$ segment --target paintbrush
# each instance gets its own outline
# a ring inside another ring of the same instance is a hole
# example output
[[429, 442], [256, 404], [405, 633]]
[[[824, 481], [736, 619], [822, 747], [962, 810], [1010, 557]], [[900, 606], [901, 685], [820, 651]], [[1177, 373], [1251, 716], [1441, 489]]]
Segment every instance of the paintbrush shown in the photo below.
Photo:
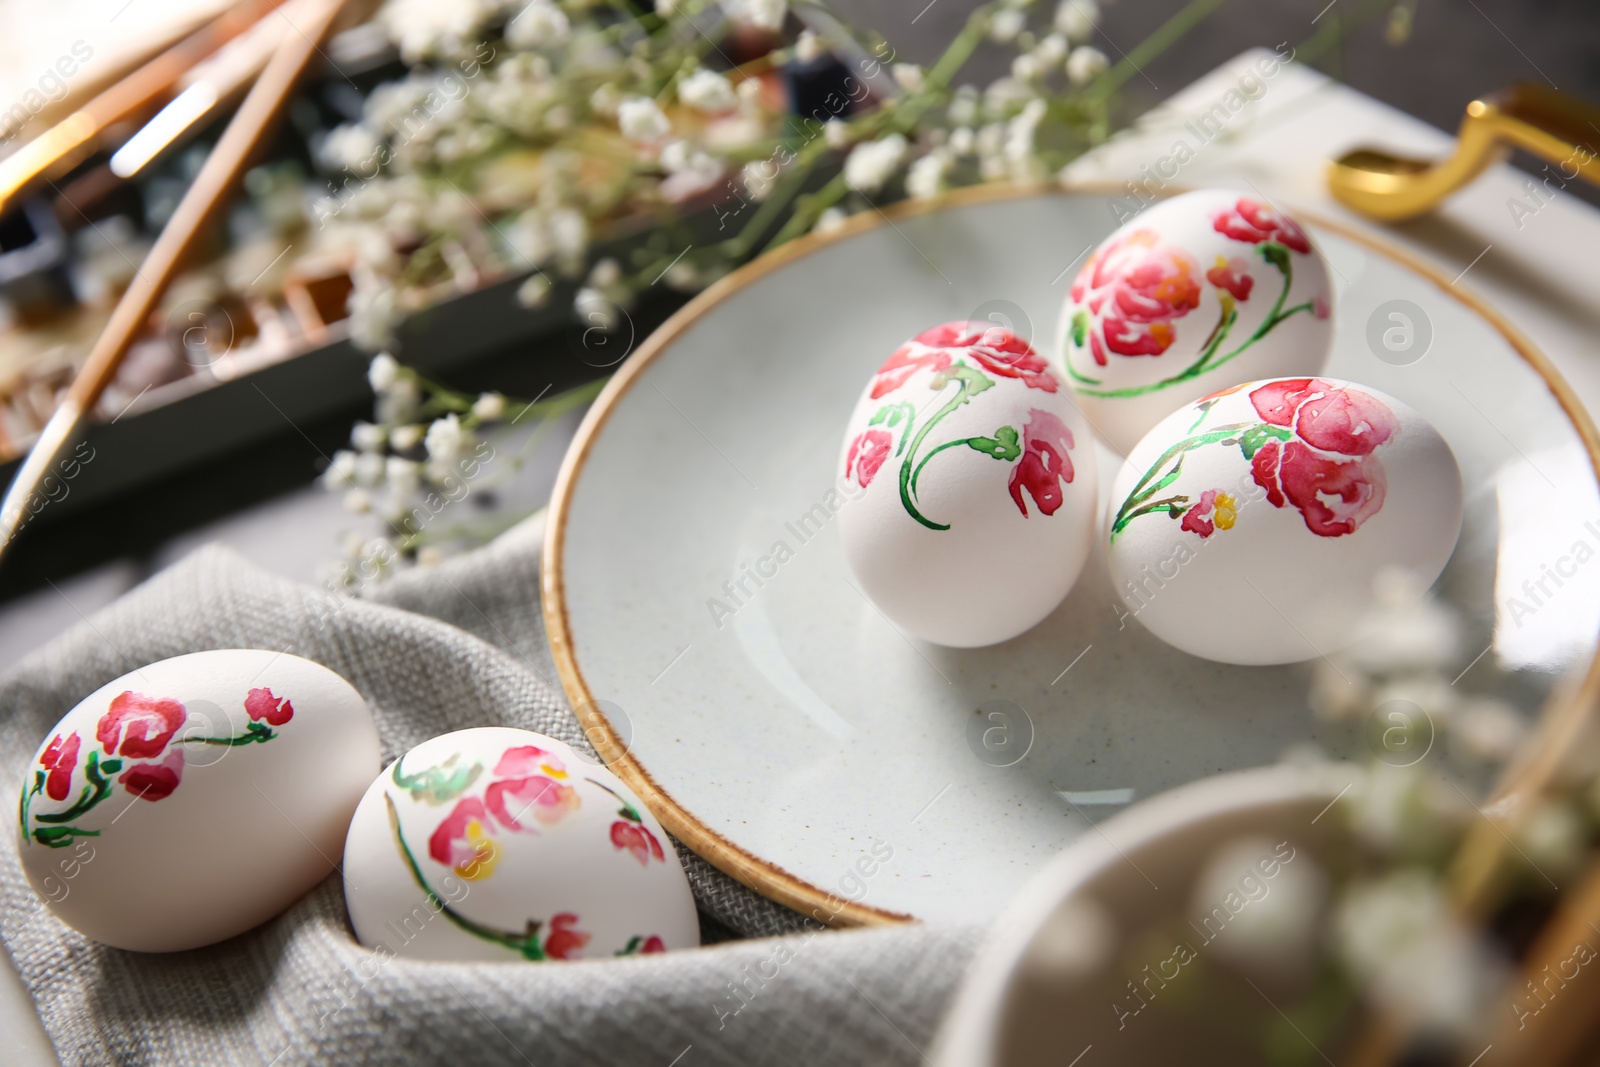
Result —
[[[312, 59], [321, 55], [320, 47], [348, 0], [301, 0], [292, 13], [295, 23], [236, 112], [124, 294], [85, 363], [19, 469], [0, 507], [0, 554], [7, 550], [30, 512], [29, 505], [60, 451], [74, 438], [84, 416], [91, 411], [135, 339], [144, 331], [158, 302], [192, 246], [241, 177]], [[292, 15], [280, 9], [267, 17], [288, 19]]]

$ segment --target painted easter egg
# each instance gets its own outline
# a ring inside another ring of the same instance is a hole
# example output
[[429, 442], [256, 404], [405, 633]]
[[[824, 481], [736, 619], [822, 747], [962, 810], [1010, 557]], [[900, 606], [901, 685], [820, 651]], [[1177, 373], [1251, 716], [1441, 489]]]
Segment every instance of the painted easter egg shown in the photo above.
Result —
[[951, 322], [926, 331], [899, 347], [868, 382], [847, 425], [840, 461], [851, 496], [840, 511], [839, 531], [847, 561], [862, 590], [894, 624], [915, 636], [942, 645], [968, 647], [998, 643], [1031, 628], [1053, 610], [1074, 584], [1092, 542], [1096, 508], [1096, 465], [1092, 437], [1060, 379], [1026, 341], [1005, 329], [983, 322]]
[[615, 775], [563, 743], [526, 730], [486, 726], [440, 735], [410, 750], [371, 783], [351, 823], [344, 849], [345, 894], [350, 917], [360, 943], [374, 950], [415, 959], [473, 961], [597, 959], [659, 952], [700, 944], [696, 906], [675, 850], [658, 822]]
[[142, 951], [174, 951], [203, 946], [237, 935], [280, 913], [333, 871], [349, 820], [380, 761], [380, 743], [368, 708], [356, 690], [332, 670], [293, 655], [269, 650], [213, 650], [181, 656], [142, 667], [100, 688], [66, 714], [39, 749], [23, 783], [19, 817], [19, 857], [32, 885], [57, 917], [87, 936], [113, 946]]
[[1396, 399], [1373, 389], [1323, 377], [1248, 382], [1187, 405], [1163, 420], [1133, 450], [1113, 483], [1104, 528], [1112, 582], [1128, 611], [1165, 642], [1200, 657], [1236, 664], [1278, 664], [1325, 656], [1359, 638], [1357, 622], [1372, 606], [1374, 578], [1387, 567], [1406, 568], [1426, 584], [1438, 577], [1454, 548], [1461, 527], [1463, 491], [1458, 465], [1448, 444], [1421, 415]]
[[1069, 290], [1058, 327], [1056, 357], [1089, 422], [1103, 439], [1124, 456], [1162, 418], [1182, 405], [1237, 382], [1320, 372], [1331, 348], [1333, 293], [1326, 262], [1295, 220], [1250, 194], [1204, 189], [1160, 201], [1126, 222], [1092, 253]]

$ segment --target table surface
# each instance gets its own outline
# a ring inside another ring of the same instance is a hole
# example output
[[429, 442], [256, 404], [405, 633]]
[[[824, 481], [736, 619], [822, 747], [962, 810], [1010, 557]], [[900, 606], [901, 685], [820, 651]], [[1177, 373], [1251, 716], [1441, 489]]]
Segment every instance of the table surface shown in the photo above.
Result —
[[[1550, 358], [1591, 411], [1600, 405], [1600, 358], [1593, 341], [1600, 333], [1600, 276], [1584, 254], [1600, 246], [1600, 212], [1566, 193], [1538, 200], [1525, 188], [1530, 176], [1508, 166], [1495, 167], [1424, 220], [1382, 227], [1353, 216], [1329, 197], [1324, 182], [1324, 161], [1360, 144], [1388, 147], [1413, 155], [1445, 154], [1453, 144], [1450, 135], [1306, 68], [1287, 66], [1266, 83], [1267, 90], [1233, 116], [1220, 136], [1200, 145], [1187, 123], [1219, 103], [1261, 53], [1246, 53], [1176, 94], [1128, 131], [1070, 168], [1074, 180], [1123, 182], [1172, 155], [1175, 142], [1183, 139], [1195, 152], [1171, 179], [1175, 186], [1220, 185], [1255, 188], [1266, 198], [1377, 234], [1427, 260], [1510, 319]], [[310, 486], [175, 538], [149, 560], [111, 563], [13, 601], [0, 612], [0, 664], [8, 664], [117, 597], [152, 572], [207, 542], [222, 543], [276, 574], [311, 582], [320, 564], [335, 555], [341, 530], [371, 527], [343, 510], [338, 498]], [[33, 1058], [11, 1062], [52, 1062], [48, 1046], [32, 1020], [31, 1003], [10, 967], [0, 967], [0, 1028], [10, 1044], [34, 1033]], [[567, 418], [520, 474], [517, 497], [534, 498], [546, 492], [576, 421]], [[1513, 213], [1514, 202], [1537, 210]]]

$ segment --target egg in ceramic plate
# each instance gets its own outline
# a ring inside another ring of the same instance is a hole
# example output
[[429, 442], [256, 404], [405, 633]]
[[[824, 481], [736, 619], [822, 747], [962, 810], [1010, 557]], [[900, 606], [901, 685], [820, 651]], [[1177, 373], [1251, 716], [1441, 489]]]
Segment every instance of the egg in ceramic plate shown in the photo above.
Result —
[[1056, 608], [1077, 579], [1091, 544], [1096, 513], [1097, 472], [1092, 436], [1059, 378], [1029, 343], [1004, 328], [981, 322], [951, 322], [926, 331], [899, 347], [866, 385], [848, 424], [839, 461], [850, 497], [840, 512], [840, 536], [849, 565], [864, 594], [898, 627], [929, 642], [958, 648], [995, 644], [1028, 630]]
[[1203, 189], [1160, 201], [1126, 222], [1093, 252], [1069, 290], [1061, 312], [1055, 355], [1090, 424], [1123, 456], [1161, 419], [1180, 406], [1231, 384], [1258, 379], [1318, 373], [1331, 348], [1333, 292], [1325, 259], [1294, 220], [1252, 194]]
[[351, 823], [344, 850], [345, 901], [358, 938], [367, 947], [414, 959], [472, 961], [596, 959], [656, 952], [699, 945], [698, 912], [675, 850], [657, 820], [612, 773], [563, 743], [531, 731], [487, 726], [444, 734], [411, 749], [372, 782]]
[[178, 951], [222, 941], [276, 916], [331, 873], [351, 817], [380, 760], [379, 738], [365, 701], [342, 677], [315, 662], [271, 650], [212, 650], [168, 659], [140, 668], [105, 685], [68, 712], [42, 744], [24, 781], [19, 814], [19, 853], [30, 882], [56, 917], [92, 939], [121, 948], [143, 951]]
[[1452, 450], [1435, 428], [1413, 409], [1385, 393], [1336, 379], [1296, 378], [1250, 382], [1187, 405], [1159, 423], [1133, 450], [1112, 485], [1103, 532], [1113, 584], [1128, 611], [1163, 641], [1197, 656], [1233, 664], [1281, 664], [1327, 655], [1359, 639], [1358, 622], [1372, 606], [1374, 580], [1385, 568], [1405, 568], [1426, 585], [1433, 583], [1451, 556], [1462, 524], [1462, 481]]

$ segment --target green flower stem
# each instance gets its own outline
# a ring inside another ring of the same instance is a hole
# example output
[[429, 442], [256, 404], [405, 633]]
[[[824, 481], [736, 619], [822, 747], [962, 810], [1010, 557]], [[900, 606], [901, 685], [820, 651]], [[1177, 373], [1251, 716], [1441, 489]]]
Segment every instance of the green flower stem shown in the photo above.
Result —
[[[113, 787], [110, 779], [101, 773], [97, 752], [91, 750], [85, 766], [85, 773], [88, 780], [77, 801], [64, 811], [34, 816], [34, 822], [53, 824], [69, 823], [86, 814], [110, 795]], [[121, 761], [111, 759], [107, 764], [106, 771], [113, 773], [121, 768]]]
[[405, 840], [400, 828], [398, 813], [391, 797], [385, 794], [389, 822], [402, 855], [416, 882], [423, 890], [431, 905], [457, 927], [472, 935], [504, 946], [530, 960], [540, 961], [546, 958], [537, 938], [538, 923], [530, 920], [527, 934], [520, 935], [494, 929], [477, 923], [459, 914], [432, 889]]
[[1119, 63], [1099, 79], [1093, 88], [1100, 98], [1107, 98], [1160, 54], [1178, 42], [1197, 25], [1223, 6], [1226, 0], [1192, 0], [1141, 42]]
[[[925, 423], [912, 440], [906, 457], [901, 466], [899, 480], [900, 495], [903, 505], [912, 517], [927, 528], [941, 531], [950, 529], [948, 524], [937, 523], [922, 515], [913, 502], [914, 489], [913, 478], [917, 451], [931, 430], [944, 418], [969, 401], [973, 392], [979, 392], [993, 384], [990, 380], [958, 362], [946, 371], [958, 385], [958, 392]], [[969, 388], [974, 375], [982, 384], [975, 389]], [[957, 369], [966, 373], [956, 374]]]
[[[1169, 447], [1145, 473], [1135, 485], [1119, 510], [1111, 528], [1110, 536], [1113, 540], [1134, 518], [1153, 509], [1137, 510], [1142, 499], [1140, 493], [1170, 461], [1193, 449], [1235, 438], [1244, 431], [1250, 428], [1251, 424], [1241, 423], [1222, 427], [1197, 435], [1189, 437]], [[1175, 498], [1168, 498], [1167, 504]]]

